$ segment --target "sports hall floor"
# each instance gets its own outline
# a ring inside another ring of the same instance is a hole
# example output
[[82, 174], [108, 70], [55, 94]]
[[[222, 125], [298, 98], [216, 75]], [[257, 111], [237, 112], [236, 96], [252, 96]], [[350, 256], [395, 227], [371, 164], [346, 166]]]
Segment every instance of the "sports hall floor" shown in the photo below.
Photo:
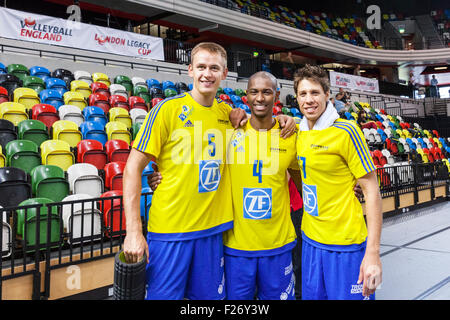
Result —
[[448, 201], [428, 207], [407, 212], [400, 215], [384, 219], [381, 240], [381, 257], [383, 268], [383, 281], [376, 293], [376, 300], [450, 300], [450, 202]]

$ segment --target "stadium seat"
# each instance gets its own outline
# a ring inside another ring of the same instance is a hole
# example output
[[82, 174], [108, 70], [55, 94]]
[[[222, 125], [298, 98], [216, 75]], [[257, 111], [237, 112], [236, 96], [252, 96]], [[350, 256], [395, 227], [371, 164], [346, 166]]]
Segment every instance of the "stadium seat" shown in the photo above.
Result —
[[138, 122], [133, 124], [131, 129], [132, 135], [132, 141], [135, 140], [136, 136], [140, 129], [143, 123], [142, 122]]
[[34, 66], [29, 69], [30, 72], [30, 76], [33, 76], [41, 78], [44, 81], [44, 83], [47, 78], [51, 77], [51, 73], [50, 72], [47, 68], [40, 66]]
[[113, 108], [118, 107], [126, 109], [128, 112], [130, 109], [128, 101], [128, 98], [127, 98], [122, 95], [113, 95], [115, 94], [111, 95], [109, 99], [110, 107]]
[[104, 127], [108, 121], [108, 120], [103, 109], [99, 107], [93, 106], [89, 106], [85, 108], [84, 108], [82, 112], [85, 121], [96, 121], [101, 122]]
[[132, 77], [131, 80], [133, 87], [133, 89], [138, 86], [142, 86], [146, 88], [148, 92], [148, 87], [146, 82], [144, 78], [138, 77]]
[[0, 74], [4, 74], [7, 73], [7, 72], [6, 68], [4, 64], [0, 62]]
[[57, 110], [53, 105], [47, 104], [39, 104], [32, 107], [32, 119], [42, 121], [40, 122], [44, 123], [47, 128], [51, 128], [54, 122], [60, 120], [58, 115]]
[[65, 104], [64, 102], [63, 95], [57, 90], [49, 89], [45, 89], [40, 92], [39, 97], [40, 95], [41, 104], [49, 104], [55, 107], [56, 111], [61, 105]]
[[100, 142], [103, 146], [105, 144], [108, 139], [108, 136], [105, 130], [105, 126], [102, 121], [98, 121], [94, 120], [86, 121], [81, 124], [80, 129], [84, 140], [89, 139], [95, 140]]
[[151, 101], [151, 105], [152, 109], [154, 107], [160, 102], [164, 100], [163, 98], [153, 98]]
[[150, 90], [152, 88], [158, 88], [162, 90], [162, 86], [160, 82], [156, 79], [152, 78], [151, 79], [147, 79], [146, 82], [147, 86], [149, 89]]
[[73, 80], [70, 85], [70, 89], [72, 92], [76, 92], [82, 94], [83, 98], [87, 100], [92, 92], [91, 93], [91, 89], [88, 83], [84, 81], [80, 80]]
[[134, 124], [138, 122], [142, 123], [144, 122], [147, 115], [147, 111], [144, 110], [139, 108], [134, 108], [136, 109], [131, 109], [129, 113], [132, 121], [132, 124]]
[[103, 147], [102, 143], [96, 140], [91, 139], [87, 139], [79, 142], [77, 146], [77, 163], [88, 163], [94, 165], [98, 170], [102, 170], [108, 161], [108, 157]]
[[150, 161], [144, 169], [142, 175], [141, 184], [143, 189], [144, 188], [149, 188], [148, 181], [148, 176], [152, 174], [154, 171], [152, 164], [156, 164], [152, 161]]
[[[129, 96], [130, 96], [133, 91], [133, 85], [132, 80], [127, 76], [123, 75], [119, 75], [114, 78], [114, 84], [118, 84], [124, 87], [128, 97]], [[111, 91], [111, 86], [110, 89]], [[112, 91], [111, 92], [112, 94]]]
[[0, 147], [0, 167], [6, 167], [6, 163], [7, 161], [5, 155], [3, 153], [1, 145]]
[[92, 74], [92, 80], [95, 82], [100, 82], [104, 84], [109, 88], [109, 87], [111, 84], [109, 77], [105, 74], [103, 73], [97, 72]]
[[101, 108], [104, 112], [106, 114], [108, 113], [110, 108], [111, 108], [109, 101], [109, 94], [105, 94], [104, 92], [100, 92], [96, 93], [92, 93], [89, 98], [89, 105], [91, 106], [95, 106]]
[[73, 194], [82, 193], [87, 194], [93, 197], [99, 197], [103, 192], [103, 179], [99, 176], [98, 169], [94, 165], [87, 163], [76, 163], [69, 167], [67, 171], [67, 175], [71, 193]]
[[2, 223], [2, 241], [1, 252], [1, 256], [4, 258], [8, 257], [11, 255], [12, 247], [12, 229], [9, 223], [8, 224], [7, 213], [6, 211], [1, 212], [1, 205], [0, 207], [0, 213], [2, 217], [1, 221]]
[[38, 120], [28, 119], [30, 120], [24, 120], [19, 123], [17, 129], [18, 135], [18, 139], [23, 140], [28, 140], [34, 142], [38, 147], [43, 142], [49, 139], [47, 128], [44, 123]]
[[70, 192], [69, 184], [65, 177], [64, 171], [61, 167], [54, 165], [39, 165], [31, 170], [30, 176], [31, 176], [32, 189], [34, 197], [44, 197], [52, 200], [56, 202], [60, 201], [67, 196]]
[[132, 96], [128, 98], [130, 109], [130, 110], [137, 109], [141, 109], [147, 112], [148, 111], [148, 107], [145, 100], [143, 98], [136, 96]]
[[116, 121], [111, 121], [106, 124], [105, 128], [108, 138], [108, 140], [112, 140], [117, 139], [126, 141], [129, 144], [131, 144], [131, 135], [127, 128], [127, 127], [124, 123]]
[[87, 106], [87, 103], [83, 94], [79, 92], [69, 91], [68, 91], [63, 95], [64, 99], [64, 104], [69, 105], [73, 105], [79, 107], [81, 111], [82, 110]]
[[68, 88], [70, 88], [70, 83], [74, 80], [75, 80], [73, 73], [71, 71], [61, 68], [54, 70], [51, 74], [52, 77], [61, 79], [65, 81], [67, 89]]
[[151, 87], [149, 90], [150, 95], [152, 99], [156, 98], [160, 98], [164, 99], [165, 98], [164, 93], [161, 88], [155, 87]]
[[132, 120], [129, 113], [126, 109], [119, 107], [114, 107], [110, 109], [109, 114], [109, 120], [110, 122], [115, 121], [123, 123], [126, 125], [127, 129], [131, 128], [132, 122]]
[[16, 102], [5, 102], [0, 104], [0, 112], [1, 118], [2, 118], [11, 122], [16, 126], [17, 126], [19, 122], [23, 121], [28, 119], [28, 114], [24, 105], [21, 104]]
[[107, 153], [109, 162], [115, 162], [119, 161], [126, 162], [130, 153], [130, 145], [126, 142], [122, 140], [110, 140], [105, 143], [106, 154]]
[[123, 235], [125, 235], [126, 226], [125, 213], [123, 209], [122, 198], [123, 192], [120, 190], [113, 190], [105, 192], [101, 196], [101, 198], [108, 198], [106, 199], [102, 199], [99, 204], [100, 211], [103, 213], [103, 219], [106, 229], [104, 234], [108, 237], [113, 237]]
[[90, 85], [92, 93], [101, 93], [107, 96], [108, 100], [110, 95], [109, 87], [104, 83], [100, 82], [99, 82], [94, 82]]
[[165, 91], [165, 90], [170, 88], [171, 89], [177, 90], [176, 89], [174, 82], [170, 81], [171, 80], [167, 80], [162, 82], [162, 90]]
[[74, 76], [75, 80], [82, 81], [86, 82], [89, 86], [93, 83], [92, 77], [90, 73], [86, 71], [80, 70], [78, 70], [74, 72]]
[[[58, 247], [61, 242], [61, 223], [57, 208], [57, 206], [51, 206], [51, 209], [48, 209], [48, 204], [55, 202], [50, 199], [38, 197], [25, 200], [20, 203], [19, 206], [28, 206], [28, 208], [17, 209], [17, 234], [22, 237], [23, 248], [27, 253], [39, 250], [45, 250], [49, 246], [54, 247]], [[49, 230], [51, 234], [47, 234]]]
[[122, 161], [119, 161], [115, 162], [110, 162], [106, 164], [104, 168], [105, 174], [105, 187], [109, 189], [110, 190], [122, 190], [123, 188], [122, 180], [123, 178], [123, 174], [126, 164], [127, 163]]
[[0, 87], [0, 104], [4, 102], [9, 102], [9, 97], [8, 92], [4, 87]]
[[12, 207], [17, 206], [21, 202], [31, 197], [32, 193], [31, 185], [28, 180], [26, 172], [18, 168], [10, 167], [4, 167], [0, 169], [0, 205], [5, 208], [6, 207]]
[[66, 141], [60, 140], [47, 140], [42, 143], [40, 147], [42, 163], [45, 165], [53, 165], [58, 166], [65, 171], [73, 164], [75, 163], [74, 155], [71, 151], [70, 146]]
[[53, 90], [57, 91], [61, 96], [61, 98], [64, 94], [64, 93], [68, 91], [68, 89], [67, 85], [65, 81], [59, 78], [47, 78], [45, 81], [46, 89]]
[[75, 122], [67, 120], [59, 120], [54, 122], [52, 126], [52, 131], [53, 133], [52, 138], [55, 140], [61, 140], [67, 142], [69, 146], [74, 148], [83, 138], [82, 133], [79, 131], [78, 126]]
[[[151, 101], [151, 96], [147, 88], [147, 87], [142, 86], [138, 85], [139, 86], [134, 86], [133, 92], [133, 96], [135, 96], [139, 97], [143, 99], [147, 105], [150, 105]], [[131, 102], [130, 103], [131, 105]]]
[[72, 105], [63, 105], [59, 107], [58, 112], [60, 120], [64, 120], [71, 121], [77, 124], [79, 127], [84, 120], [84, 117], [79, 107]]
[[9, 100], [12, 100], [12, 95], [15, 89], [20, 88], [18, 87], [23, 87], [23, 81], [21, 80], [17, 77], [11, 74], [0, 74], [0, 86], [6, 89], [8, 93], [9, 97]]
[[34, 142], [27, 140], [14, 140], [9, 142], [6, 146], [5, 151], [7, 162], [7, 166], [13, 167], [21, 169], [30, 175], [32, 169], [37, 166], [41, 165], [41, 158], [38, 150], [38, 146]]
[[32, 89], [39, 95], [40, 92], [46, 88], [44, 80], [41, 79], [41, 78], [33, 76], [29, 76], [25, 78], [23, 82], [23, 86], [26, 88]]
[[23, 81], [25, 78], [26, 77], [30, 75], [29, 71], [27, 67], [21, 64], [11, 64], [7, 66], [7, 71], [8, 73], [17, 77], [21, 80]]
[[27, 110], [32, 108], [35, 104], [39, 104], [40, 100], [38, 94], [33, 89], [27, 88], [17, 88], [16, 90], [15, 88], [13, 95], [14, 99], [14, 102], [24, 105]]
[[66, 202], [71, 202], [62, 206], [62, 214], [63, 224], [69, 235], [68, 243], [76, 243], [87, 240], [95, 240], [100, 238], [102, 233], [102, 213], [97, 207], [97, 203], [92, 201], [87, 201], [93, 197], [87, 194], [79, 194], [81, 193], [67, 196], [61, 201]]
[[3, 150], [4, 150], [8, 142], [17, 139], [17, 134], [15, 130], [14, 123], [8, 120], [2, 119], [0, 119], [0, 144]]
[[176, 82], [175, 85], [175, 89], [176, 89], [178, 94], [185, 93], [183, 92], [188, 92], [189, 90], [189, 89], [186, 83], [182, 82]]

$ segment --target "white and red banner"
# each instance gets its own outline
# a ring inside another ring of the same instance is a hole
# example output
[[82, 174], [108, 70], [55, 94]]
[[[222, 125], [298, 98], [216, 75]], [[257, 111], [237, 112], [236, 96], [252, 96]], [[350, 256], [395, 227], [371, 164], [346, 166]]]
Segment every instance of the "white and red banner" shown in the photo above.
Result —
[[15, 39], [68, 47], [79, 49], [83, 49], [138, 58], [158, 60], [164, 60], [164, 54], [163, 41], [161, 38], [144, 35], [103, 27], [41, 15], [3, 8], [0, 8], [0, 37]]
[[340, 87], [347, 88], [351, 90], [367, 91], [372, 92], [379, 93], [379, 84], [377, 79], [368, 78], [359, 76], [336, 72], [330, 70], [330, 83], [332, 87]]

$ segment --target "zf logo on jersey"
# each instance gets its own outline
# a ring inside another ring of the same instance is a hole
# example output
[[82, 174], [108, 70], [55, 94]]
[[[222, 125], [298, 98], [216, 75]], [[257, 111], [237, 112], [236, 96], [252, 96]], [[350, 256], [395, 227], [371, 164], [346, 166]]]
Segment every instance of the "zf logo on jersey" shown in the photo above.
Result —
[[243, 199], [244, 218], [257, 220], [264, 219], [270, 219], [272, 215], [272, 188], [244, 188]]
[[318, 205], [317, 192], [317, 188], [315, 185], [311, 185], [303, 184], [302, 190], [303, 196], [304, 210], [309, 214], [313, 216], [318, 216]]
[[209, 192], [217, 190], [221, 178], [220, 171], [220, 162], [215, 160], [206, 160], [200, 161], [199, 168], [199, 193]]

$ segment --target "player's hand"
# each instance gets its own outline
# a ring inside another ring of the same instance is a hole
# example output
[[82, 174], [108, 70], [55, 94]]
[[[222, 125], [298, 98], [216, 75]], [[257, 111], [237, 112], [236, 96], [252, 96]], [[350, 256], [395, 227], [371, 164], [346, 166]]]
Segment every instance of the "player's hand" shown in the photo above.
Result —
[[360, 271], [357, 284], [361, 284], [363, 281], [363, 289], [362, 294], [366, 297], [372, 295], [375, 291], [377, 287], [381, 284], [382, 280], [382, 266], [380, 257], [378, 253], [371, 253], [366, 251], [362, 262], [360, 267]]
[[149, 254], [148, 245], [146, 240], [141, 231], [131, 232], [127, 231], [126, 238], [125, 236], [123, 250], [125, 259], [127, 263], [136, 263], [141, 260], [142, 257], [145, 253], [147, 258], [147, 263], [149, 263]]
[[156, 190], [158, 185], [161, 183], [162, 177], [161, 173], [159, 171], [158, 167], [156, 163], [153, 163], [152, 166], [154, 172], [147, 177], [148, 184], [152, 190], [153, 191], [155, 191]]
[[296, 125], [295, 120], [291, 117], [287, 115], [277, 115], [276, 118], [280, 125], [282, 129], [279, 135], [283, 138], [287, 138], [289, 137], [296, 132]]
[[232, 126], [236, 129], [240, 127], [242, 127], [247, 123], [248, 119], [247, 113], [242, 109], [238, 108], [233, 108], [235, 109], [232, 109], [229, 115], [229, 119], [231, 123]]

